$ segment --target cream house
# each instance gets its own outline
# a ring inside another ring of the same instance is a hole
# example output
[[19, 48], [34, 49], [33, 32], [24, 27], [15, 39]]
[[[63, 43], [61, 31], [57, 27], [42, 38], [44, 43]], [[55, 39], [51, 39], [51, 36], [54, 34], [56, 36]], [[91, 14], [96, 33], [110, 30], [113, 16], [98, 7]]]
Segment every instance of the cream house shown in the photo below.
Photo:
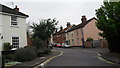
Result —
[[2, 47], [4, 43], [8, 42], [12, 44], [10, 45], [13, 45], [13, 48], [20, 48], [26, 46], [27, 46], [27, 40], [26, 27], [27, 29], [26, 24], [26, 18], [29, 16], [19, 11], [19, 7], [18, 9], [17, 6], [13, 9], [1, 4], [0, 5], [0, 51], [2, 51]]

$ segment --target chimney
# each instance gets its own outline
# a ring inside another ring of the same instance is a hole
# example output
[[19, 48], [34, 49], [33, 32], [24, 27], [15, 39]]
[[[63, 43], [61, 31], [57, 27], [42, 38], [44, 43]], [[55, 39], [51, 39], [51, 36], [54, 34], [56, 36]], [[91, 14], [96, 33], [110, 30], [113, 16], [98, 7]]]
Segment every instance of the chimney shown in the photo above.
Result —
[[84, 16], [83, 15], [81, 19], [82, 23], [84, 23], [88, 20], [87, 19], [85, 15]]
[[61, 25], [60, 30], [63, 30], [63, 27]]
[[19, 12], [19, 7], [18, 9], [17, 4], [14, 9], [15, 10]]
[[70, 27], [71, 26], [70, 22], [67, 22], [67, 27]]

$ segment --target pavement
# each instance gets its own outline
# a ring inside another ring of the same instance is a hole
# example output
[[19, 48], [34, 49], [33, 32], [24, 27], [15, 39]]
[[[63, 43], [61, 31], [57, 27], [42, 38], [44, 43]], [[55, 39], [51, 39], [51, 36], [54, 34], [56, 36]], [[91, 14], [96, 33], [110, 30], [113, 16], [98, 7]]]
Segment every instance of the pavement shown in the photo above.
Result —
[[25, 62], [23, 62], [20, 64], [19, 64], [12, 66], [8, 66], [4, 68], [33, 68], [38, 65], [44, 62], [50, 58], [52, 58], [52, 57], [60, 54], [62, 52], [58, 51], [54, 51], [54, 49], [51, 54], [47, 55], [43, 56], [45, 57], [40, 57], [36, 58], [33, 60]]
[[98, 50], [98, 52], [101, 56], [102, 58], [106, 60], [116, 64], [120, 64], [120, 53], [110, 52], [108, 48], [102, 48]]
[[95, 48], [85, 48], [85, 50], [90, 52], [94, 52], [98, 54], [98, 58], [99, 56], [101, 61], [102, 60], [108, 63], [115, 64], [120, 66], [120, 53], [110, 52], [108, 48], [105, 48], [97, 47]]

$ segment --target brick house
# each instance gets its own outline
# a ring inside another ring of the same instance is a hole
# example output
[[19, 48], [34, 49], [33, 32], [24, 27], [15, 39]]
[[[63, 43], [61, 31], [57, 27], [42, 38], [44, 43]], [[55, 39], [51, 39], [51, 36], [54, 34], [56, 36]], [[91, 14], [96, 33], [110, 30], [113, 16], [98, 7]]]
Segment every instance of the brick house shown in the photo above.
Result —
[[97, 19], [94, 17], [88, 20], [87, 20], [86, 16], [82, 16], [81, 21], [83, 22], [81, 24], [75, 25], [73, 25], [75, 26], [66, 31], [66, 41], [68, 41], [71, 46], [80, 46], [84, 45], [84, 42], [88, 39], [86, 38], [90, 38], [89, 37], [94, 39], [95, 40], [99, 40], [103, 38], [98, 35], [100, 31], [101, 32], [102, 31], [98, 30], [98, 28], [96, 26]]
[[67, 22], [67, 27], [63, 29], [63, 27], [61, 26], [59, 31], [53, 34], [53, 41], [54, 43], [58, 43], [61, 44], [66, 42], [66, 35], [65, 31], [71, 27], [71, 26], [70, 22]]

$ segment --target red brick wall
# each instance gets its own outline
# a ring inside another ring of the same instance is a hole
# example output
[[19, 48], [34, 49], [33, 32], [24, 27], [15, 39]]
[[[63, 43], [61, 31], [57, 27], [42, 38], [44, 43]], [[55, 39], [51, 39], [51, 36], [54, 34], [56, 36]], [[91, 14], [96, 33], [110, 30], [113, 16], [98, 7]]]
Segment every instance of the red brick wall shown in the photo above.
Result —
[[33, 44], [33, 43], [30, 37], [27, 35], [27, 42], [28, 46], [32, 46]]
[[88, 41], [85, 42], [85, 47], [88, 48], [92, 47], [92, 42]]
[[106, 39], [102, 39], [101, 41], [100, 39], [100, 46], [103, 48], [107, 48], [108, 46], [108, 41]]
[[65, 33], [64, 33], [57, 35], [53, 35], [53, 42], [56, 43], [62, 44], [62, 43], [66, 41]]

